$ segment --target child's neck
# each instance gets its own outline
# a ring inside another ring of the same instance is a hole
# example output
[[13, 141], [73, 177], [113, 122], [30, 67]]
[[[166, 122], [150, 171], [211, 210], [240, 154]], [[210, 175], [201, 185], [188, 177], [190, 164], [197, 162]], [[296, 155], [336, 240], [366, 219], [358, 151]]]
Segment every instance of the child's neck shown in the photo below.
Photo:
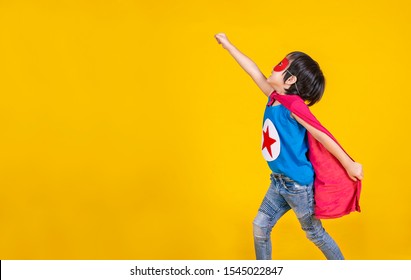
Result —
[[274, 90], [277, 94], [281, 95], [285, 95], [287, 94], [283, 91], [280, 91]]
[[283, 87], [274, 87], [274, 89], [278, 94], [282, 95], [286, 95], [286, 89]]

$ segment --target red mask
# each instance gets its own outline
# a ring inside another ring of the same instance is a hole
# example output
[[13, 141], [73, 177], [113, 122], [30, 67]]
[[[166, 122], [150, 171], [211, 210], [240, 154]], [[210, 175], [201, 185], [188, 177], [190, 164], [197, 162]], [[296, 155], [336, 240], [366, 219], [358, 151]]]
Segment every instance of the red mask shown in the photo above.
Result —
[[289, 60], [285, 57], [280, 63], [273, 68], [273, 71], [278, 72], [280, 72], [286, 69], [289, 64]]

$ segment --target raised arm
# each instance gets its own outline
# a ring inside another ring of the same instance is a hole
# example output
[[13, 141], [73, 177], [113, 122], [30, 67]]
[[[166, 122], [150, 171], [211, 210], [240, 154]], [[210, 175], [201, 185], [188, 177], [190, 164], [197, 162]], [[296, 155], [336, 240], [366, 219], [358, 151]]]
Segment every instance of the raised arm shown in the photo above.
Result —
[[219, 33], [215, 35], [215, 37], [220, 45], [221, 44], [233, 57], [238, 63], [251, 77], [258, 86], [263, 92], [268, 97], [274, 90], [268, 82], [266, 77], [262, 73], [256, 64], [248, 57], [240, 51], [228, 40], [227, 36], [223, 33]]
[[292, 115], [300, 124], [304, 126], [311, 135], [317, 140], [332, 154], [339, 160], [342, 165], [346, 170], [348, 175], [353, 181], [362, 180], [364, 175], [363, 174], [363, 169], [361, 164], [353, 161], [342, 149], [338, 144], [327, 135], [312, 126], [294, 114], [292, 112]]

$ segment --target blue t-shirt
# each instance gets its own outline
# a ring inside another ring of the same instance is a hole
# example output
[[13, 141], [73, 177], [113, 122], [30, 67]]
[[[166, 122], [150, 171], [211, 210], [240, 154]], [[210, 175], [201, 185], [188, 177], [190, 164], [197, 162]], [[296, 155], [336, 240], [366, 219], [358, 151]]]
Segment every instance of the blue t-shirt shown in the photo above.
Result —
[[267, 106], [264, 115], [262, 142], [262, 150], [263, 156], [266, 160], [271, 170], [275, 173], [282, 174], [292, 179], [300, 185], [306, 185], [311, 184], [314, 180], [314, 171], [312, 165], [307, 157], [308, 147], [306, 129], [293, 118], [289, 110], [280, 104], [275, 106]]

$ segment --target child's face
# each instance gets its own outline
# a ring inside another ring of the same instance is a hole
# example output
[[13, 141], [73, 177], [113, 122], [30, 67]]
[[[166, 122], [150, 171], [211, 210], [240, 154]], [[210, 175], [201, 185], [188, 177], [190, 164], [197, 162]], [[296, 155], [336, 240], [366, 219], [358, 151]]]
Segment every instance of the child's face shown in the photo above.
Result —
[[267, 80], [267, 81], [276, 91], [280, 93], [285, 93], [284, 89], [289, 87], [289, 85], [287, 85], [287, 82], [284, 82], [284, 75], [288, 68], [291, 63], [286, 56], [282, 61], [273, 68], [273, 70]]

